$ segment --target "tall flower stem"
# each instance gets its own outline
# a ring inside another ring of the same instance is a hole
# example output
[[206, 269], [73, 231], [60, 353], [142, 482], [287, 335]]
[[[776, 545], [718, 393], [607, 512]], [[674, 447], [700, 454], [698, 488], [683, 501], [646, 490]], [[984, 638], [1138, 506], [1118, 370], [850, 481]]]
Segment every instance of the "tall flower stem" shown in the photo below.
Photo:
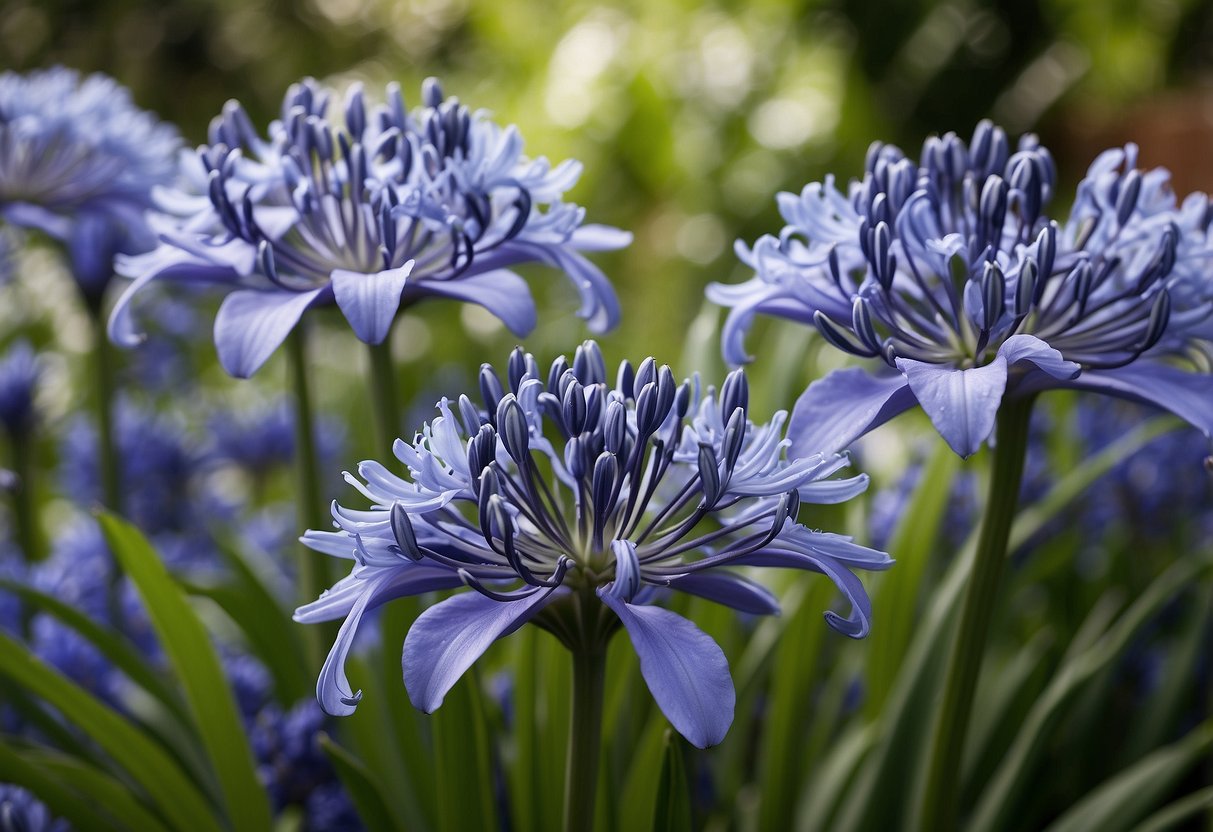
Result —
[[35, 439], [33, 429], [27, 428], [9, 435], [12, 451], [12, 463], [17, 479], [12, 492], [14, 520], [19, 545], [27, 563], [39, 560], [45, 555], [42, 545], [34, 492], [35, 482]]
[[101, 304], [89, 302], [88, 306], [93, 333], [92, 366], [94, 390], [93, 402], [98, 436], [99, 467], [102, 490], [102, 501], [106, 508], [119, 514], [122, 510], [121, 493], [120, 463], [114, 433], [113, 411], [116, 388], [115, 384], [113, 348], [109, 341], [106, 329], [106, 323]]
[[391, 354], [390, 337], [379, 345], [368, 345], [371, 370], [370, 381], [370, 390], [375, 417], [375, 429], [376, 453], [383, 453], [390, 450], [399, 433], [400, 415], [396, 385], [396, 376]]
[[[293, 330], [287, 341], [290, 384], [294, 392], [295, 408], [296, 509], [298, 514], [297, 523], [302, 528], [324, 529], [328, 524], [322, 500], [315, 440], [313, 406], [307, 360], [307, 330], [302, 323]], [[313, 601], [327, 585], [327, 564], [324, 556], [304, 548], [298, 574], [298, 592], [303, 601]]]
[[599, 645], [591, 644], [572, 651], [573, 672], [571, 721], [566, 769], [566, 783], [563, 829], [567, 832], [589, 832], [593, 829], [595, 817], [595, 802], [601, 744], [601, 726], [603, 709], [606, 656], [605, 649]]
[[957, 828], [959, 805], [961, 764], [976, 686], [1006, 556], [1010, 531], [1016, 510], [1028, 444], [1029, 421], [1034, 397], [1004, 402], [999, 412], [990, 487], [975, 558], [965, 594], [959, 627], [950, 657], [941, 707], [935, 726], [928, 771], [921, 803], [918, 829], [922, 832], [949, 832]]

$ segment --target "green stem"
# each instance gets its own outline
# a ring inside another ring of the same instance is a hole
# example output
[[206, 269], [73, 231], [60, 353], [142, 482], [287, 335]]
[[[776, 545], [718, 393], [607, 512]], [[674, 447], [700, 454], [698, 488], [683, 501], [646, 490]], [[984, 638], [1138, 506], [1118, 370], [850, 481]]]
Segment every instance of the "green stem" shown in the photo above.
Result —
[[102, 489], [102, 501], [105, 507], [116, 513], [122, 511], [120, 463], [115, 440], [113, 414], [115, 387], [113, 348], [108, 339], [105, 319], [99, 304], [89, 304], [89, 310], [93, 332], [93, 348], [92, 352], [94, 393], [93, 400], [98, 435], [99, 467]]
[[24, 429], [9, 436], [12, 448], [12, 464], [17, 481], [12, 492], [13, 509], [18, 542], [28, 564], [40, 560], [45, 554], [42, 544], [35, 495], [35, 439], [32, 429]]
[[[313, 410], [307, 361], [307, 334], [304, 324], [300, 323], [287, 339], [288, 360], [291, 386], [294, 392], [295, 404], [296, 509], [298, 514], [297, 523], [301, 528], [324, 529], [328, 524], [322, 500], [315, 442]], [[304, 602], [314, 600], [327, 585], [327, 563], [323, 555], [304, 548], [298, 575], [298, 595]]]
[[400, 415], [398, 404], [396, 375], [392, 359], [389, 335], [382, 344], [368, 346], [371, 370], [369, 381], [375, 419], [376, 455], [382, 455], [388, 452], [399, 435]]
[[1010, 531], [1015, 514], [1028, 444], [1028, 430], [1033, 398], [1028, 398], [1004, 403], [999, 412], [990, 488], [973, 567], [967, 585], [959, 627], [950, 657], [941, 707], [936, 721], [918, 828], [922, 832], [950, 832], [958, 827], [961, 764], [977, 681], [1006, 558]]
[[563, 829], [567, 832], [592, 832], [595, 819], [595, 802], [601, 744], [601, 726], [603, 711], [605, 666], [606, 662], [605, 650], [598, 646], [584, 646], [572, 651], [573, 673], [572, 707], [567, 761], [564, 818]]

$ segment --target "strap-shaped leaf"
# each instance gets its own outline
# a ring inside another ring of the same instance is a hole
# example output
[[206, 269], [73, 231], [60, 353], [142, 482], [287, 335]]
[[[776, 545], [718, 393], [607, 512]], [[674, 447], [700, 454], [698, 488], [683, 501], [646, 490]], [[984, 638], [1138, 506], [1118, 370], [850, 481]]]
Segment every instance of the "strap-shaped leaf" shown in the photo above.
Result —
[[337, 744], [326, 734], [321, 734], [318, 742], [328, 758], [358, 811], [359, 818], [371, 832], [392, 832], [406, 828], [393, 818], [388, 798], [384, 794], [382, 783], [374, 776], [358, 758]]
[[271, 812], [265, 792], [256, 774], [252, 754], [234, 701], [218, 658], [205, 628], [151, 546], [135, 527], [114, 515], [102, 511], [99, 516], [103, 532], [117, 560], [138, 589], [160, 642], [183, 688], [187, 704], [220, 786], [227, 816], [236, 832], [260, 832], [271, 827]]

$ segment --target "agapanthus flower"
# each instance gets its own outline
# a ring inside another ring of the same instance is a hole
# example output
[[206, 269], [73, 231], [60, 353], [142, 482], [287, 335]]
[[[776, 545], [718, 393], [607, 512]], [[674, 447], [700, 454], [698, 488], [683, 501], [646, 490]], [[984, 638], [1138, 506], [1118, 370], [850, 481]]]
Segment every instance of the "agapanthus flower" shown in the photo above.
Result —
[[36, 229], [63, 243], [70, 256], [73, 274], [87, 298], [97, 303], [112, 275], [115, 254], [142, 252], [156, 243], [144, 220], [154, 187], [170, 182], [175, 172], [175, 155], [180, 143], [176, 130], [133, 104], [128, 90], [102, 73], [82, 77], [73, 70], [57, 67], [23, 75], [11, 72], [0, 73], [0, 219], [16, 226]]
[[38, 359], [31, 346], [23, 340], [15, 342], [0, 359], [0, 424], [11, 437], [21, 437], [28, 433], [35, 420], [35, 392], [40, 371]]
[[622, 625], [639, 656], [641, 672], [658, 705], [680, 733], [699, 747], [720, 743], [733, 719], [734, 691], [725, 657], [714, 641], [686, 618], [656, 604], [673, 589], [752, 614], [774, 614], [779, 607], [772, 593], [736, 569], [740, 567], [789, 567], [821, 572], [833, 580], [851, 605], [846, 615], [826, 611], [827, 624], [850, 637], [868, 633], [871, 605], [855, 570], [881, 570], [892, 564], [889, 557], [836, 534], [813, 530], [796, 522], [802, 503], [840, 503], [864, 491], [868, 477], [833, 478], [850, 460], [834, 453], [786, 457], [782, 411], [765, 424], [751, 422], [746, 376], [735, 370], [719, 389], [701, 389], [697, 379], [677, 384], [670, 369], [647, 359], [636, 368], [624, 361], [612, 382], [597, 346], [589, 341], [577, 350], [572, 366], [562, 356], [543, 374], [534, 358], [518, 348], [510, 358], [504, 383], [489, 364], [480, 371], [482, 409], [466, 396], [438, 403], [438, 415], [409, 442], [397, 440], [393, 453], [409, 472], [402, 478], [377, 461], [365, 461], [348, 481], [372, 502], [369, 511], [333, 505], [337, 531], [309, 531], [302, 540], [317, 551], [354, 562], [351, 574], [295, 615], [303, 623], [345, 618], [318, 680], [317, 697], [327, 713], [352, 714], [362, 694], [352, 692], [343, 668], [355, 634], [366, 613], [394, 598], [465, 586], [471, 589], [428, 608], [411, 626], [403, 647], [404, 682], [412, 703], [427, 713], [438, 708], [447, 692], [492, 642], [531, 621], [548, 630], [573, 651], [599, 651]]
[[55, 817], [44, 803], [28, 790], [12, 784], [0, 784], [0, 830], [7, 832], [69, 832], [70, 826], [67, 821]]
[[1208, 433], [1213, 432], [1213, 375], [1209, 375], [1210, 299], [1207, 196], [1196, 193], [1178, 204], [1164, 169], [1138, 170], [1136, 146], [1107, 150], [1096, 159], [1078, 188], [1068, 219], [1052, 220], [1047, 213], [1057, 181], [1052, 156], [1033, 136], [1025, 136], [1012, 153], [1005, 132], [983, 121], [968, 145], [954, 134], [928, 138], [917, 163], [892, 146], [876, 143], [869, 151], [864, 178], [841, 191], [831, 178], [777, 198], [786, 228], [738, 253], [757, 275], [743, 285], [710, 287], [709, 298], [732, 308], [724, 332], [725, 357], [734, 362], [746, 360], [742, 339], [756, 312], [814, 324], [831, 344], [854, 355], [882, 360], [884, 370], [842, 369], [810, 385], [795, 407], [789, 428], [794, 448], [836, 449], [919, 403], [948, 444], [962, 457], [974, 453], [990, 434], [1001, 402], [1050, 388], [1071, 387], [1149, 402], [1170, 410]]
[[266, 361], [311, 306], [336, 303], [360, 340], [376, 345], [385, 339], [400, 307], [431, 295], [480, 304], [520, 335], [534, 328], [536, 313], [526, 282], [509, 267], [538, 262], [566, 272], [581, 294], [581, 312], [596, 332], [611, 327], [618, 317], [618, 303], [608, 280], [580, 252], [623, 247], [631, 235], [604, 226], [582, 225], [585, 210], [561, 199], [579, 178], [580, 164], [572, 160], [553, 166], [545, 158], [527, 159], [517, 128], [501, 126], [444, 94], [432, 78], [423, 86], [422, 105], [409, 112], [397, 84], [388, 85], [385, 104], [368, 109], [360, 84], [351, 86], [342, 105], [333, 104], [334, 92], [309, 79], [290, 87], [266, 138], [259, 136], [240, 104], [231, 101], [212, 123], [208, 142], [184, 165], [182, 190], [162, 195], [163, 216], [156, 222], [162, 243], [155, 251], [122, 263], [123, 274], [136, 278], [114, 311], [109, 332], [116, 342], [129, 345], [139, 340], [128, 309], [132, 297], [153, 280], [213, 283], [230, 290], [215, 321], [215, 340], [221, 363], [233, 376], [248, 377]]

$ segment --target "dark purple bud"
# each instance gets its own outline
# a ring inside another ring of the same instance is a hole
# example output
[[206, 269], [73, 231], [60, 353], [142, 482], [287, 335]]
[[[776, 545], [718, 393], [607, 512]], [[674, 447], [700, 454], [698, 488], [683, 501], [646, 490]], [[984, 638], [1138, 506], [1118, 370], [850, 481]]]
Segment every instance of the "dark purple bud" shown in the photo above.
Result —
[[605, 392], [605, 385], [592, 385], [587, 391], [584, 399], [586, 414], [583, 428], [584, 432], [595, 432], [598, 428], [603, 415]]
[[560, 389], [560, 382], [562, 378], [569, 370], [569, 366], [565, 357], [560, 355], [551, 365], [547, 378], [547, 391], [555, 395], [559, 395]]
[[507, 366], [507, 375], [510, 387], [513, 392], [517, 393], [522, 380], [527, 371], [526, 353], [521, 346], [517, 346], [510, 354]]
[[744, 370], [738, 369], [729, 373], [722, 386], [720, 396], [721, 414], [731, 414], [739, 407], [744, 413], [748, 412], [749, 400], [749, 392], [748, 381]]
[[623, 448], [627, 429], [627, 409], [620, 401], [610, 401], [606, 409], [606, 419], [603, 433], [604, 437], [604, 445], [607, 451], [614, 454], [619, 454]]
[[589, 466], [588, 453], [584, 442], [577, 435], [567, 441], [564, 452], [566, 468], [574, 478], [581, 479], [585, 476]]
[[739, 407], [733, 410], [727, 422], [724, 437], [722, 443], [722, 451], [724, 458], [724, 467], [726, 474], [726, 479], [730, 477], [740, 455], [744, 442], [747, 424], [745, 411]]
[[987, 331], [992, 330], [1005, 311], [1005, 278], [1001, 270], [995, 263], [987, 262], [984, 267], [981, 284], [984, 310], [984, 316], [983, 329]]
[[432, 108], [437, 108], [442, 104], [444, 97], [443, 91], [440, 83], [437, 78], [430, 77], [425, 79], [422, 86], [422, 101], [425, 106]]
[[871, 315], [868, 301], [864, 298], [857, 295], [853, 301], [853, 308], [852, 325], [855, 334], [863, 346], [875, 353], [880, 350], [880, 341], [874, 326]]
[[1037, 278], [1037, 268], [1034, 260], [1028, 257], [1021, 266], [1017, 281], [1015, 300], [1015, 316], [1019, 318], [1026, 317], [1031, 310], [1035, 294]]
[[700, 444], [698, 458], [698, 467], [704, 499], [703, 503], [706, 508], [712, 508], [719, 499], [721, 490], [721, 483], [717, 459], [714, 451], [710, 445]]
[[479, 381], [481, 395], [487, 411], [491, 414], [495, 414], [504, 393], [501, 383], [493, 367], [486, 363], [481, 366]]
[[1137, 351], [1144, 352], [1155, 346], [1166, 331], [1171, 313], [1171, 301], [1169, 293], [1164, 290], [1156, 296], [1153, 303], [1142, 343]]
[[587, 412], [584, 387], [575, 380], [570, 384], [566, 386], [562, 401], [562, 412], [564, 423], [570, 434], [576, 435], [586, 431], [586, 422]]
[[1116, 202], [1117, 221], [1119, 225], [1124, 226], [1128, 221], [1137, 204], [1142, 183], [1142, 176], [1139, 170], [1133, 169], [1120, 181], [1120, 189]]
[[630, 362], [625, 359], [620, 363], [617, 374], [616, 389], [626, 398], [634, 398], [635, 380], [635, 372]]
[[606, 382], [606, 371], [604, 358], [596, 342], [592, 341], [586, 341], [576, 349], [573, 367], [576, 377], [583, 385]]
[[602, 452], [595, 461], [592, 476], [591, 492], [594, 511], [599, 523], [604, 519], [609, 509], [618, 470], [618, 460], [612, 453]]
[[390, 525], [397, 545], [405, 556], [414, 561], [420, 561], [423, 556], [418, 546], [413, 526], [403, 505], [395, 503], [390, 510]]
[[525, 413], [513, 394], [507, 394], [500, 402], [497, 411], [497, 428], [503, 444], [508, 454], [522, 467], [530, 462], [529, 429]]
[[814, 315], [814, 323], [825, 340], [835, 347], [851, 354], [862, 357], [874, 357], [875, 353], [855, 342], [850, 334], [846, 332], [831, 320], [820, 310], [815, 310]]
[[654, 358], [648, 357], [641, 362], [635, 374], [634, 386], [634, 390], [638, 390], [642, 389], [647, 385], [656, 381], [656, 372], [657, 366]]

